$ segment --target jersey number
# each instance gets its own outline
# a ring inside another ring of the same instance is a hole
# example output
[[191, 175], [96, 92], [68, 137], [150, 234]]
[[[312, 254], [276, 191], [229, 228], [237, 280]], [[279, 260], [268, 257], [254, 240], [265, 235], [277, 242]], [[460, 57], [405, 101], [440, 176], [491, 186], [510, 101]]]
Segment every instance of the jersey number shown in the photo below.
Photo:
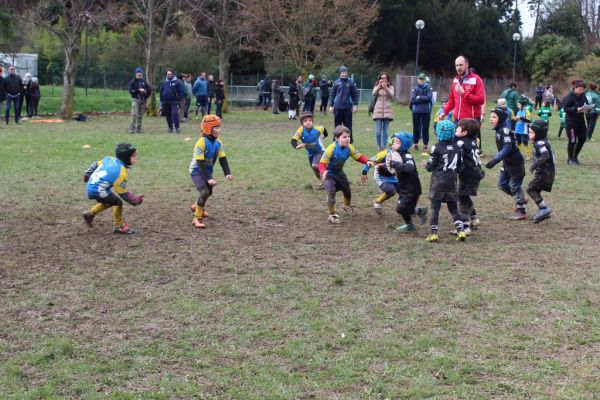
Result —
[[478, 153], [477, 149], [471, 149], [472, 156], [474, 161], [476, 165], [476, 166], [480, 166], [481, 164], [480, 158]]
[[450, 162], [449, 162], [448, 158], [448, 154], [443, 154], [444, 164], [443, 171], [452, 170], [452, 171], [456, 170], [457, 166], [458, 156], [457, 154], [454, 154], [454, 156]]

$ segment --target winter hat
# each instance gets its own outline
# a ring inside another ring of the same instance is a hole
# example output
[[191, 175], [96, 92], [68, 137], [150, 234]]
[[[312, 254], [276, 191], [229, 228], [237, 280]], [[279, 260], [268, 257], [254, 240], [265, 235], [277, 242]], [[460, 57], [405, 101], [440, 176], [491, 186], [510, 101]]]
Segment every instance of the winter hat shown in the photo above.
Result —
[[436, 133], [440, 142], [450, 140], [454, 137], [455, 133], [455, 127], [454, 123], [448, 120], [443, 120], [438, 123], [436, 127]]
[[408, 151], [412, 146], [414, 142], [413, 134], [405, 131], [401, 131], [396, 133], [395, 133], [391, 136], [389, 141], [388, 142], [388, 148], [389, 146], [390, 148], [393, 143], [394, 138], [397, 138], [401, 140], [401, 146], [399, 150], [398, 151], [402, 153]]
[[535, 132], [535, 138], [536, 140], [543, 139], [547, 137], [548, 127], [548, 125], [546, 121], [538, 120], [536, 120], [528, 127]]
[[310, 74], [308, 77], [309, 80], [314, 80], [315, 78], [313, 74]]
[[519, 103], [523, 105], [527, 105], [529, 103], [529, 99], [525, 96], [523, 95], [519, 98], [518, 103]]
[[141, 67], [137, 67], [135, 70], [135, 74], [142, 73], [143, 73], [143, 69]]
[[208, 115], [204, 116], [201, 122], [201, 130], [203, 134], [203, 135], [207, 136], [211, 134], [214, 127], [221, 126], [221, 120], [218, 116], [208, 114]]
[[348, 69], [345, 65], [341, 65], [339, 68], [339, 73], [341, 73], [345, 71], [346, 73], [348, 70]]
[[116, 158], [120, 160], [128, 166], [132, 165], [131, 164], [131, 156], [138, 150], [134, 146], [128, 143], [118, 143], [115, 152]]
[[427, 77], [425, 73], [421, 73], [418, 75], [418, 79], [422, 80], [426, 80]]
[[309, 117], [314, 119], [314, 116], [312, 112], [308, 111], [304, 112], [302, 112], [299, 117], [300, 123], [302, 124], [304, 119]]

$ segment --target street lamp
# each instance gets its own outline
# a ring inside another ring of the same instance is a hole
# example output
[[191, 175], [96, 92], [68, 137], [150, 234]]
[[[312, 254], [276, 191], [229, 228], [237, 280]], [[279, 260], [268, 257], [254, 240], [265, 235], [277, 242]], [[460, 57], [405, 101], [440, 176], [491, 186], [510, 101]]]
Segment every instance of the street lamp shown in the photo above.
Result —
[[418, 71], [419, 48], [420, 46], [420, 34], [426, 23], [422, 20], [417, 20], [415, 24], [415, 26], [417, 30], [417, 42], [416, 51], [415, 72], [415, 76], [417, 75]]
[[515, 33], [512, 35], [512, 39], [514, 42], [514, 49], [513, 62], [512, 79], [513, 83], [515, 81], [516, 63], [517, 46], [517, 42], [521, 39], [521, 35], [519, 33]]

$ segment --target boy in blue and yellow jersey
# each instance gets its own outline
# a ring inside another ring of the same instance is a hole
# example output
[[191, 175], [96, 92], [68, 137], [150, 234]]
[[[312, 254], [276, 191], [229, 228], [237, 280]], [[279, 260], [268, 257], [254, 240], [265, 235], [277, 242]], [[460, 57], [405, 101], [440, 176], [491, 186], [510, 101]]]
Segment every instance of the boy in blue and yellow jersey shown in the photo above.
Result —
[[122, 210], [123, 204], [122, 199], [134, 206], [141, 204], [144, 199], [144, 195], [136, 196], [127, 190], [127, 182], [128, 176], [127, 169], [137, 161], [137, 155], [136, 148], [130, 144], [126, 143], [119, 143], [116, 148], [116, 157], [105, 157], [101, 160], [92, 164], [84, 173], [83, 179], [87, 184], [87, 194], [88, 198], [96, 200], [98, 203], [89, 210], [83, 213], [83, 217], [86, 223], [91, 227], [95, 216], [99, 213], [109, 208], [113, 207], [114, 225], [113, 233], [130, 234], [135, 232], [123, 220]]
[[223, 144], [220, 138], [221, 124], [221, 120], [218, 116], [212, 115], [205, 115], [201, 122], [201, 127], [202, 137], [196, 142], [192, 160], [189, 169], [191, 178], [199, 193], [197, 203], [191, 206], [194, 216], [192, 223], [194, 227], [201, 229], [206, 227], [202, 220], [209, 215], [204, 208], [207, 199], [212, 195], [213, 187], [218, 183], [213, 177], [213, 166], [218, 158], [227, 180], [233, 180], [225, 153], [223, 148]]
[[376, 214], [382, 216], [382, 203], [394, 196], [397, 192], [398, 179], [396, 173], [393, 162], [388, 162], [392, 158], [393, 152], [397, 152], [401, 144], [398, 139], [394, 141], [394, 135], [388, 140], [388, 148], [380, 151], [374, 156], [370, 158], [363, 168], [361, 180], [363, 184], [367, 182], [367, 177], [370, 167], [374, 166], [373, 178], [382, 193], [376, 198], [373, 207]]
[[350, 185], [347, 177], [343, 170], [343, 166], [348, 158], [351, 157], [355, 160], [364, 164], [368, 162], [367, 157], [358, 152], [350, 143], [351, 137], [350, 129], [343, 125], [338, 125], [334, 130], [334, 134], [335, 142], [327, 147], [321, 159], [319, 166], [321, 176], [328, 198], [329, 222], [336, 224], [341, 223], [340, 216], [337, 214], [335, 196], [337, 191], [342, 191], [344, 198], [343, 209], [350, 213], [354, 212], [351, 206], [351, 194]]
[[[317, 179], [320, 179], [319, 163], [325, 150], [322, 140], [322, 138], [329, 136], [327, 130], [322, 126], [314, 126], [314, 115], [310, 112], [303, 112], [300, 116], [300, 121], [301, 125], [296, 131], [291, 140], [292, 147], [296, 149], [306, 149], [309, 163]], [[322, 189], [323, 187], [323, 183], [317, 188]]]

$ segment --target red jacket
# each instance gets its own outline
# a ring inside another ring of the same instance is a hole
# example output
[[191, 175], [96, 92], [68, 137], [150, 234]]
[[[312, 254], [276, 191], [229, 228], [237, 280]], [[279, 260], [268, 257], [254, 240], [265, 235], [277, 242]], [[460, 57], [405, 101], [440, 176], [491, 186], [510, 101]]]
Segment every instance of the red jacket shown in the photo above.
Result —
[[[443, 110], [444, 116], [452, 110], [455, 121], [468, 118], [480, 118], [482, 105], [485, 103], [485, 90], [483, 81], [479, 76], [469, 71], [469, 74], [464, 78], [457, 76], [453, 80], [447, 102]], [[462, 87], [465, 91], [461, 96], [455, 90], [456, 85], [462, 80]]]

